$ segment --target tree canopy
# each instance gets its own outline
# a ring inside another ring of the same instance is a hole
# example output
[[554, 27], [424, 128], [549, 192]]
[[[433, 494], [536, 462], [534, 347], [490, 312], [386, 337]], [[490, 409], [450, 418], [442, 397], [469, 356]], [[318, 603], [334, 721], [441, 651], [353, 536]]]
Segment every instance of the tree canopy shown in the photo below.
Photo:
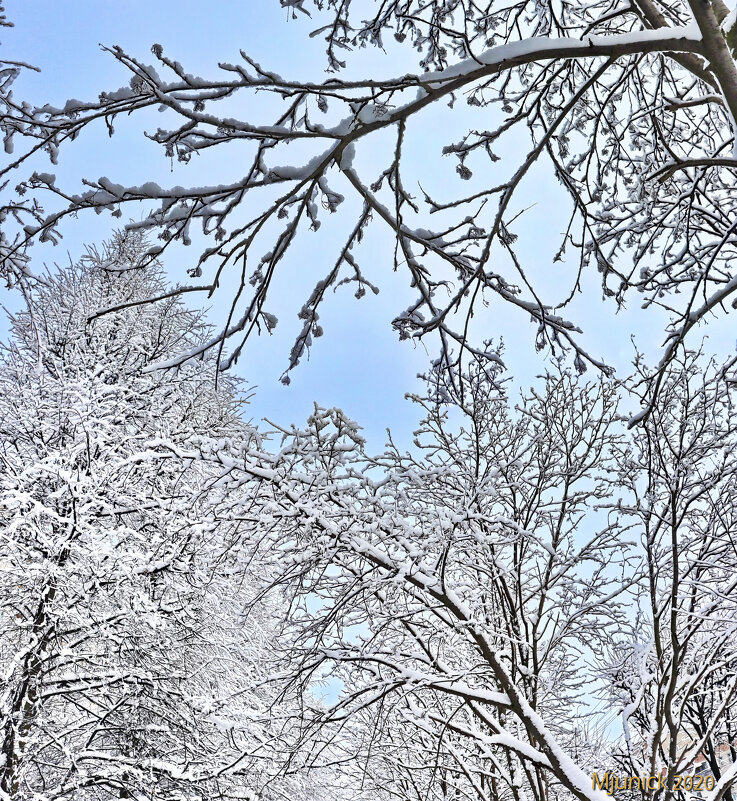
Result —
[[[305, 799], [318, 790], [317, 778], [284, 777], [290, 718], [297, 714], [301, 700], [267, 684], [277, 612], [271, 603], [245, 615], [249, 575], [257, 568], [235, 548], [242, 522], [219, 515], [221, 467], [177, 455], [177, 450], [216, 443], [221, 453], [259, 447], [259, 434], [241, 419], [237, 383], [226, 377], [214, 388], [214, 359], [189, 363], [177, 371], [147, 371], [147, 366], [172, 348], [200, 339], [205, 333], [199, 318], [176, 299], [158, 305], [133, 306], [87, 324], [87, 316], [101, 304], [129, 300], [162, 290], [162, 279], [155, 271], [128, 270], [141, 256], [141, 237], [118, 235], [105, 249], [53, 276], [34, 291], [30, 308], [14, 317], [11, 341], [0, 356], [0, 792], [2, 801], [122, 798], [200, 799], [299, 796]], [[228, 505], [248, 509], [253, 483], [228, 493]], [[119, 271], [105, 271], [100, 262], [114, 263]]]
[[[200, 349], [219, 348], [222, 368], [232, 364], [253, 332], [272, 329], [277, 322], [268, 298], [273, 279], [307, 229], [317, 229], [327, 214], [343, 215], [343, 237], [317, 268], [313, 289], [298, 312], [303, 324], [287, 363], [291, 370], [322, 331], [318, 311], [329, 290], [348, 283], [359, 297], [380, 287], [382, 268], [369, 267], [359, 245], [369, 224], [388, 230], [394, 243], [383, 262], [404, 273], [417, 298], [392, 321], [401, 339], [437, 333], [448, 364], [463, 355], [482, 360], [492, 354], [469, 333], [469, 319], [481, 304], [496, 299], [512, 305], [537, 327], [536, 345], [571, 350], [578, 370], [592, 364], [606, 372], [607, 362], [590, 353], [578, 324], [564, 311], [590, 269], [599, 271], [604, 299], [664, 308], [669, 316], [663, 360], [648, 378], [659, 388], [665, 366], [694, 327], [731, 303], [737, 282], [731, 263], [734, 255], [734, 120], [737, 113], [737, 73], [732, 55], [733, 17], [720, 0], [601, 2], [406, 0], [376, 3], [365, 0], [282, 2], [309, 34], [326, 40], [328, 77], [320, 81], [278, 75], [241, 52], [239, 61], [221, 61], [212, 78], [198, 77], [156, 43], [151, 64], [117, 46], [105, 48], [130, 74], [129, 84], [87, 101], [71, 100], [62, 108], [16, 100], [10, 87], [24, 65], [5, 63], [2, 75], [3, 132], [10, 161], [1, 173], [8, 182], [2, 211], [2, 270], [10, 282], [29, 279], [28, 247], [35, 239], [54, 240], [60, 221], [87, 208], [121, 215], [131, 204], [142, 200], [151, 211], [132, 227], [156, 232], [161, 242], [150, 250], [149, 259], [192, 239], [192, 225], [200, 226], [211, 242], [187, 271], [200, 282], [182, 284], [176, 291], [211, 295], [227, 282], [230, 309], [225, 323]], [[115, 177], [84, 181], [85, 187], [60, 186], [49, 172], [22, 173], [32, 153], [46, 150], [55, 162], [88, 125], [106, 125], [112, 136], [116, 118], [156, 107], [165, 112], [161, 127], [147, 134], [168, 157], [186, 161], [210, 149], [247, 147], [248, 167], [237, 167], [228, 183], [212, 186], [128, 185], [122, 168]], [[551, 263], [566, 258], [558, 297], [542, 286], [539, 265], [525, 264], [515, 240], [525, 229], [512, 200], [537, 161], [545, 162], [571, 198], [570, 218]], [[434, 166], [411, 159], [428, 112], [467, 116], [467, 133], [436, 154], [457, 160], [457, 177], [432, 196], [422, 188]], [[390, 78], [342, 77], [353, 48], [375, 48], [375, 59], [398, 59], [407, 48], [417, 52], [420, 69]], [[499, 158], [495, 151], [514, 139], [517, 156]], [[360, 154], [372, 141], [377, 146], [367, 167]], [[256, 101], [266, 93], [276, 102], [263, 106]]]
[[[74, 798], [197, 799], [412, 799], [498, 801], [601, 800], [590, 775], [661, 776], [664, 790], [640, 787], [643, 800], [686, 801], [680, 776], [709, 775], [710, 801], [731, 797], [737, 770], [732, 704], [737, 693], [735, 618], [735, 460], [734, 387], [723, 380], [724, 368], [681, 346], [665, 372], [664, 387], [640, 427], [626, 431], [617, 384], [600, 377], [588, 382], [560, 365], [515, 403], [501, 364], [434, 365], [415, 401], [422, 414], [413, 450], [368, 454], [358, 425], [338, 409], [317, 406], [305, 425], [276, 428], [268, 441], [239, 417], [235, 381], [226, 375], [216, 388], [214, 355], [166, 369], [155, 366], [173, 347], [197, 345], [208, 332], [178, 298], [142, 305], [138, 298], [168, 291], [156, 272], [139, 266], [143, 243], [131, 233], [33, 288], [2, 359], [0, 407], [0, 649], [6, 669], [0, 681], [1, 801]], [[98, 317], [90, 312], [102, 303], [118, 309]]]
[[[709, 801], [733, 801], [737, 770], [737, 554], [736, 357], [710, 359], [690, 341], [695, 327], [736, 304], [734, 171], [737, 166], [737, 15], [718, 0], [511, 0], [279, 0], [289, 15], [326, 44], [327, 78], [283, 77], [243, 52], [203, 79], [156, 43], [146, 61], [116, 45], [104, 48], [128, 73], [126, 86], [58, 107], [14, 97], [23, 62], [0, 63], [0, 120], [8, 161], [0, 171], [0, 270], [25, 300], [0, 359], [0, 801], [202, 799], [429, 801], [603, 801], [591, 773], [658, 779], [618, 788], [646, 801], [690, 801], [701, 787]], [[282, 380], [323, 333], [322, 306], [331, 291], [378, 292], [388, 269], [402, 274], [416, 299], [392, 320], [400, 340], [438, 337], [440, 356], [426, 370], [423, 389], [410, 396], [420, 419], [411, 448], [369, 453], [359, 425], [341, 409], [317, 404], [305, 424], [271, 423], [268, 437], [242, 418], [238, 379], [227, 373], [253, 335], [276, 327], [274, 287], [301, 244], [333, 215], [330, 254], [305, 264], [314, 286], [297, 311], [301, 326]], [[127, 182], [125, 173], [68, 186], [38, 166], [39, 155], [57, 162], [97, 124], [112, 137], [123, 114], [136, 122], [158, 108], [162, 126], [144, 133], [173, 161], [216, 151], [234, 154], [232, 181], [179, 187]], [[597, 272], [604, 302], [666, 311], [665, 347], [654, 365], [638, 354], [631, 379], [616, 382], [571, 315], [576, 294], [590, 292], [587, 272]], [[548, 265], [526, 262], [517, 200], [525, 182], [544, 164], [570, 198], [567, 223]], [[478, 337], [471, 320], [489, 303], [503, 303], [532, 322], [535, 347], [561, 354], [527, 392], [513, 392], [499, 337]], [[53, 274], [34, 269], [33, 243], [58, 240], [68, 219], [92, 211], [120, 217], [140, 202], [145, 212], [104, 248]], [[454, 163], [453, 180], [433, 183], [436, 165], [417, 152], [424, 125], [458, 119], [463, 130], [435, 154]], [[389, 77], [355, 75], [349, 52], [364, 47], [392, 65], [410, 55], [414, 65]], [[182, 300], [227, 295], [225, 322], [213, 331]], [[160, 261], [198, 242], [177, 286], [163, 280]], [[389, 232], [381, 254], [363, 246], [373, 227]], [[545, 280], [545, 268], [559, 263], [566, 282]]]

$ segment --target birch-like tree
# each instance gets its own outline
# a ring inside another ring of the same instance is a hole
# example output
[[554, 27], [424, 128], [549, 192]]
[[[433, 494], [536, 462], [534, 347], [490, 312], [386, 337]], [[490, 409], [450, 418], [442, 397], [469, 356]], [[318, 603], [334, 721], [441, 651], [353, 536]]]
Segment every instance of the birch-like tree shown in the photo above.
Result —
[[629, 521], [629, 531], [638, 537], [645, 568], [645, 579], [638, 585], [631, 633], [614, 638], [610, 674], [613, 701], [621, 711], [625, 744], [619, 765], [628, 772], [653, 774], [665, 769], [671, 782], [674, 774], [690, 774], [698, 763], [715, 777], [718, 797], [735, 798], [733, 786], [737, 773], [737, 732], [733, 709], [737, 695], [737, 654], [735, 626], [737, 553], [735, 543], [737, 462], [735, 456], [734, 388], [722, 380], [723, 368], [713, 363], [705, 365], [702, 353], [679, 352], [675, 369], [666, 375], [664, 386], [668, 402], [659, 404], [647, 422], [620, 454], [620, 483], [625, 492], [616, 505], [617, 513]]
[[355, 753], [349, 767], [374, 794], [400, 798], [548, 798], [562, 792], [593, 799], [585, 720], [576, 722], [588, 672], [586, 655], [601, 654], [627, 618], [619, 600], [631, 577], [617, 521], [604, 515], [593, 524], [594, 506], [608, 496], [617, 418], [615, 389], [606, 383], [582, 388], [566, 373], [549, 378], [543, 395], [526, 397], [518, 415], [511, 411], [499, 374], [478, 370], [456, 377], [465, 394], [457, 395], [447, 373], [438, 367], [422, 403], [426, 416], [418, 436], [419, 457], [405, 455], [392, 447], [382, 459], [366, 459], [356, 427], [336, 410], [316, 409], [306, 429], [287, 431], [282, 451], [271, 468], [247, 463], [240, 469], [270, 485], [283, 501], [262, 510], [250, 547], [273, 556], [273, 567], [263, 581], [291, 601], [279, 632], [280, 664], [300, 690], [328, 673], [342, 682], [344, 693], [334, 705], [304, 710], [303, 737], [318, 756], [325, 744], [343, 740]]
[[[670, 315], [663, 360], [650, 377], [657, 391], [666, 365], [693, 327], [732, 302], [735, 289], [734, 156], [737, 74], [733, 56], [735, 14], [720, 0], [597, 0], [588, 4], [563, 0], [391, 0], [381, 3], [370, 0], [281, 0], [306, 32], [326, 40], [329, 78], [311, 81], [301, 76], [282, 76], [242, 54], [218, 54], [219, 71], [207, 79], [187, 72], [186, 54], [168, 53], [154, 43], [152, 64], [118, 46], [106, 48], [130, 75], [130, 84], [87, 101], [70, 100], [63, 108], [17, 101], [9, 87], [24, 66], [6, 64], [2, 75], [3, 133], [11, 158], [0, 174], [9, 182], [2, 210], [2, 269], [11, 282], [27, 277], [27, 247], [35, 239], [56, 240], [59, 221], [86, 208], [120, 214], [142, 201], [150, 211], [133, 226], [158, 232], [160, 243], [148, 254], [151, 259], [178, 242], [189, 243], [195, 225], [213, 240], [188, 266], [189, 276], [203, 279], [188, 286], [208, 295], [218, 291], [223, 274], [238, 273], [226, 323], [201, 349], [233, 341], [223, 367], [237, 359], [246, 338], [276, 324], [269, 292], [275, 277], [308, 229], [317, 230], [326, 214], [343, 214], [344, 236], [314, 269], [315, 287], [298, 312], [303, 324], [287, 364], [291, 369], [322, 331], [318, 310], [331, 289], [346, 284], [360, 297], [381, 284], [381, 270], [367, 265], [359, 243], [370, 223], [387, 230], [394, 245], [385, 260], [405, 275], [417, 298], [392, 322], [401, 338], [420, 338], [437, 331], [447, 361], [454, 352], [486, 359], [485, 349], [468, 334], [468, 318], [484, 302], [503, 301], [534, 322], [537, 347], [570, 348], [578, 368], [607, 365], [588, 350], [575, 319], [566, 318], [565, 307], [582, 287], [586, 270], [598, 270], [603, 295], [616, 303], [663, 307]], [[159, 129], [148, 133], [168, 157], [186, 161], [215, 147], [249, 156], [223, 185], [178, 187], [129, 184], [123, 167], [101, 180], [85, 179], [85, 186], [60, 186], [49, 172], [22, 173], [30, 154], [46, 150], [54, 162], [92, 124], [106, 125], [112, 135], [116, 118], [154, 107], [164, 111]], [[543, 267], [561, 275], [557, 297], [542, 288], [538, 272], [525, 262], [514, 240], [526, 232], [516, 196], [537, 161], [544, 161], [571, 198], [570, 220]], [[411, 158], [425, 134], [428, 113], [468, 118], [466, 133], [444, 145], [435, 162]], [[403, 65], [393, 78], [342, 76], [353, 48], [372, 48], [377, 60], [395, 59]], [[425, 191], [429, 177], [453, 162], [442, 190]], [[497, 156], [509, 140], [516, 142], [517, 158]], [[407, 71], [406, 51], [415, 51], [420, 68]], [[280, 106], [258, 104], [265, 92]], [[360, 157], [371, 146], [371, 161]]]
[[[259, 442], [257, 432], [242, 420], [237, 382], [225, 378], [215, 387], [212, 358], [166, 372], [148, 368], [174, 348], [196, 344], [206, 332], [198, 316], [173, 298], [155, 306], [138, 306], [135, 301], [165, 287], [157, 272], [134, 270], [143, 244], [138, 236], [117, 236], [101, 254], [91, 253], [80, 264], [50, 276], [31, 293], [27, 310], [13, 317], [11, 339], [0, 360], [0, 797], [5, 801], [126, 798], [138, 799], [312, 798], [319, 786], [295, 773], [284, 779], [281, 763], [289, 733], [283, 722], [273, 725], [276, 695], [264, 689], [264, 659], [272, 645], [274, 609], [263, 603], [246, 617], [244, 606], [251, 566], [232, 547], [242, 521], [217, 519], [222, 467], [178, 457], [175, 449], [216, 442], [220, 450], [245, 451]], [[240, 485], [236, 498], [246, 515], [253, 493], [252, 486]], [[111, 303], [129, 307], [89, 321], [90, 314]], [[282, 707], [300, 700], [281, 696]]]

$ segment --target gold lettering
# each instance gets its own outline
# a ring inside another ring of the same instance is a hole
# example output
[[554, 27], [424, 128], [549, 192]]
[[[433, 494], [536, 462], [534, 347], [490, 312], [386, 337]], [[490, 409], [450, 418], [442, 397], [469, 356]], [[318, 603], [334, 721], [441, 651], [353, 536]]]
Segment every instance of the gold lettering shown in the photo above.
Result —
[[596, 790], [597, 789], [601, 790], [606, 788], [608, 776], [608, 773], [604, 773], [603, 777], [600, 781], [597, 771], [593, 773], [592, 789]]

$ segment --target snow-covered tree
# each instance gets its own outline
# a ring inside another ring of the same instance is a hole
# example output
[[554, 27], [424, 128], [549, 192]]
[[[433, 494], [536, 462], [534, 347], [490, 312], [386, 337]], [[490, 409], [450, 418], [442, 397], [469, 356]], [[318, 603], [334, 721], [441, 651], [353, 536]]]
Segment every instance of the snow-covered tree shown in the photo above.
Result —
[[[62, 798], [247, 798], [373, 798], [538, 801], [601, 798], [591, 775], [608, 769], [663, 778], [667, 790], [642, 790], [643, 798], [686, 799], [675, 778], [699, 768], [714, 775], [712, 799], [731, 798], [737, 762], [733, 704], [737, 691], [734, 421], [730, 364], [703, 369], [699, 354], [678, 350], [649, 416], [632, 432], [626, 432], [616, 385], [605, 380], [586, 384], [560, 367], [514, 405], [499, 360], [452, 371], [441, 358], [428, 377], [426, 393], [412, 397], [424, 414], [411, 454], [390, 445], [380, 458], [366, 455], [359, 427], [339, 410], [317, 407], [304, 428], [283, 428], [277, 451], [238, 417], [237, 385], [225, 376], [215, 388], [215, 359], [189, 360], [175, 369], [154, 368], [176, 348], [193, 350], [206, 332], [198, 317], [173, 296], [150, 305], [138, 300], [167, 290], [157, 275], [137, 268], [142, 243], [129, 235], [35, 288], [27, 311], [16, 316], [1, 366], [0, 621], [3, 801]], [[647, 393], [648, 368], [638, 361], [639, 391]], [[328, 677], [333, 692], [320, 701], [318, 688]]]
[[[184, 799], [314, 797], [318, 785], [299, 776], [280, 780], [282, 739], [288, 737], [276, 698], [263, 688], [264, 660], [272, 644], [274, 610], [265, 603], [245, 616], [251, 566], [234, 547], [252, 501], [253, 489], [245, 483], [227, 495], [231, 508], [237, 499], [242, 516], [224, 522], [217, 513], [224, 467], [177, 456], [177, 450], [216, 443], [220, 452], [241, 453], [260, 444], [256, 431], [241, 419], [237, 382], [226, 377], [215, 386], [215, 361], [206, 358], [167, 372], [148, 368], [176, 348], [196, 346], [207, 331], [198, 317], [174, 297], [155, 305], [137, 305], [136, 300], [166, 289], [158, 272], [134, 269], [144, 246], [140, 237], [117, 235], [104, 251], [45, 279], [31, 294], [27, 310], [13, 317], [11, 340], [0, 359], [0, 797], [5, 801], [124, 798]], [[126, 307], [113, 314], [92, 318], [96, 311], [111, 304]]]
[[[735, 457], [737, 426], [734, 417], [734, 389], [722, 381], [723, 366], [702, 364], [701, 354], [680, 351], [664, 382], [665, 402], [656, 405], [652, 415], [619, 456], [620, 484], [625, 492], [615, 507], [640, 542], [645, 572], [633, 600], [633, 629], [615, 638], [609, 673], [614, 699], [622, 715], [626, 743], [620, 764], [628, 771], [653, 774], [666, 769], [669, 774], [690, 773], [697, 764], [714, 776], [722, 796], [735, 798], [731, 787], [737, 776], [737, 727], [733, 710], [737, 696], [737, 540], [737, 461]], [[640, 376], [648, 371], [639, 365]]]
[[[189, 73], [178, 57], [153, 44], [153, 65], [115, 46], [108, 51], [131, 75], [129, 85], [85, 102], [71, 101], [62, 108], [21, 103], [8, 88], [21, 65], [5, 69], [3, 129], [7, 148], [21, 147], [0, 175], [13, 177], [28, 155], [46, 148], [53, 159], [91, 123], [107, 124], [112, 134], [116, 117], [157, 106], [165, 112], [160, 129], [149, 134], [170, 157], [186, 161], [211, 149], [251, 144], [250, 163], [221, 185], [166, 188], [151, 182], [132, 186], [123, 171], [80, 187], [61, 187], [50, 173], [26, 174], [2, 207], [4, 272], [12, 280], [23, 277], [25, 248], [35, 238], [54, 239], [59, 220], [86, 208], [117, 213], [141, 200], [152, 209], [135, 227], [160, 231], [159, 252], [177, 241], [189, 243], [193, 224], [202, 227], [213, 243], [189, 268], [203, 293], [217, 291], [222, 270], [240, 275], [227, 322], [203, 348], [235, 337], [226, 365], [238, 357], [241, 343], [257, 330], [274, 327], [267, 300], [274, 277], [306, 229], [316, 229], [326, 214], [343, 213], [345, 235], [318, 270], [314, 289], [299, 313], [304, 324], [288, 363], [292, 368], [320, 331], [319, 308], [329, 289], [346, 282], [360, 296], [381, 282], [363, 263], [360, 241], [370, 222], [391, 232], [394, 266], [406, 275], [417, 299], [393, 320], [400, 337], [421, 337], [439, 331], [447, 360], [458, 341], [463, 353], [485, 358], [484, 349], [468, 338], [465, 320], [480, 303], [494, 299], [510, 304], [537, 327], [537, 345], [572, 348], [579, 368], [606, 365], [588, 351], [575, 322], [560, 311], [583, 286], [582, 272], [598, 269], [604, 296], [663, 307], [671, 314], [667, 345], [658, 377], [692, 328], [735, 298], [734, 152], [737, 87], [735, 14], [720, 0], [598, 0], [582, 3], [571, 0], [390, 0], [378, 3], [371, 0], [281, 1], [296, 18], [326, 42], [330, 77], [321, 81], [277, 74], [243, 54], [220, 54], [219, 73], [207, 79]], [[567, 272], [559, 297], [544, 289], [536, 271], [526, 263], [514, 239], [525, 230], [515, 198], [537, 161], [545, 161], [571, 198], [570, 221], [559, 243], [551, 245], [549, 269]], [[443, 153], [457, 170], [441, 188], [425, 191], [439, 163], [411, 157], [427, 133], [426, 118], [432, 112], [434, 128], [443, 115], [467, 115], [466, 133], [445, 143]], [[340, 75], [353, 48], [375, 48], [376, 59], [392, 59], [401, 64], [395, 77]], [[272, 118], [274, 105], [256, 102], [266, 92], [282, 107]], [[408, 49], [420, 58], [419, 71], [405, 62]], [[510, 158], [507, 141], [515, 142], [519, 156]], [[554, 265], [567, 254], [567, 267]], [[360, 157], [370, 147], [371, 161]]]
[[261, 508], [253, 531], [240, 542], [242, 550], [271, 555], [271, 568], [261, 576], [264, 588], [290, 600], [278, 634], [281, 672], [298, 692], [330, 673], [343, 688], [334, 704], [305, 706], [301, 721], [303, 744], [319, 758], [325, 745], [338, 743], [356, 756], [343, 766], [376, 795], [405, 799], [601, 799], [592, 772], [662, 777], [665, 788], [642, 788], [641, 798], [686, 799], [691, 791], [675, 779], [707, 764], [714, 776], [713, 800], [727, 795], [737, 775], [732, 707], [737, 686], [734, 527], [734, 426], [729, 414], [734, 395], [720, 368], [701, 373], [697, 355], [681, 352], [666, 375], [666, 389], [645, 425], [628, 435], [613, 386], [603, 382], [585, 385], [564, 371], [547, 377], [544, 387], [511, 406], [498, 368], [452, 374], [438, 365], [425, 396], [415, 398], [425, 412], [413, 456], [391, 447], [381, 459], [364, 455], [358, 427], [337, 410], [317, 409], [304, 429], [285, 429], [283, 447], [269, 465], [248, 458], [233, 471], [271, 486], [275, 501]]
[[304, 710], [303, 737], [319, 753], [324, 744], [341, 741], [356, 754], [349, 766], [374, 793], [401, 798], [548, 798], [560, 793], [592, 798], [590, 744], [583, 741], [586, 723], [575, 719], [585, 707], [580, 694], [598, 680], [587, 666], [586, 655], [602, 654], [627, 618], [618, 600], [629, 582], [627, 551], [622, 549], [617, 519], [597, 518], [592, 508], [608, 496], [614, 464], [616, 393], [607, 383], [580, 388], [567, 373], [548, 378], [544, 395], [526, 397], [517, 415], [512, 412], [497, 371], [474, 370], [451, 381], [441, 368], [432, 375], [429, 395], [417, 399], [427, 413], [417, 440], [420, 458], [391, 449], [380, 460], [364, 457], [357, 428], [338, 411], [317, 408], [306, 429], [285, 431], [285, 443], [271, 470], [246, 464], [240, 469], [270, 484], [283, 502], [263, 511], [251, 540], [255, 552], [272, 554], [273, 568], [263, 581], [292, 600], [278, 636], [284, 669], [304, 689], [327, 673], [340, 680], [344, 691], [336, 704]]

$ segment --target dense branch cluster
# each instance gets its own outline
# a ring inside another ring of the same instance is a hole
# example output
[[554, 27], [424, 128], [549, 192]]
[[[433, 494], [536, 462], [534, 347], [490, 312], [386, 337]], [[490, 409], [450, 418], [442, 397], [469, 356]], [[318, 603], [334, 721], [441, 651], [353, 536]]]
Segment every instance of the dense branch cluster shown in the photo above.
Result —
[[[127, 86], [58, 108], [17, 100], [12, 91], [27, 64], [0, 62], [0, 123], [9, 160], [0, 171], [0, 266], [9, 286], [20, 286], [26, 300], [0, 356], [0, 801], [247, 799], [306, 801], [603, 801], [591, 773], [658, 777], [658, 784], [625, 788], [643, 801], [692, 801], [678, 777], [697, 774], [714, 780], [707, 801], [732, 801], [737, 777], [737, 555], [736, 358], [711, 362], [687, 340], [693, 328], [734, 301], [737, 74], [732, 54], [737, 16], [718, 1], [420, 0], [280, 0], [326, 40], [330, 76], [321, 82], [285, 79], [243, 54], [211, 80], [194, 76], [155, 44], [153, 66], [114, 46], [107, 50], [131, 75]], [[328, 293], [348, 284], [359, 298], [381, 285], [361, 246], [372, 226], [391, 233], [394, 263], [417, 297], [392, 323], [403, 340], [438, 334], [440, 353], [412, 400], [421, 418], [411, 449], [369, 454], [359, 425], [339, 409], [318, 407], [300, 427], [271, 423], [268, 434], [243, 421], [239, 382], [217, 372], [234, 364], [252, 333], [275, 328], [273, 289], [300, 242], [334, 213], [346, 222], [298, 315], [302, 323], [283, 380], [323, 332], [319, 313]], [[165, 122], [149, 138], [183, 163], [213, 148], [250, 155], [246, 170], [221, 185], [163, 188], [152, 181], [130, 186], [105, 177], [69, 188], [34, 163], [45, 152], [54, 163], [88, 127], [159, 108]], [[591, 267], [599, 271], [604, 298], [664, 308], [671, 316], [661, 361], [653, 366], [638, 356], [633, 378], [615, 383], [605, 362], [590, 355], [577, 323], [563, 316]], [[560, 298], [549, 299], [523, 256], [514, 202], [538, 162], [545, 160], [573, 201], [556, 260], [576, 258]], [[475, 341], [470, 318], [495, 299], [509, 304], [536, 325], [536, 347], [572, 353], [572, 365], [558, 357], [527, 393], [513, 395], [498, 338]], [[140, 201], [147, 211], [105, 247], [57, 274], [35, 274], [29, 246], [60, 238], [66, 220], [88, 209], [119, 216]], [[469, 120], [464, 135], [444, 145], [458, 178], [432, 191], [413, 155], [413, 138], [429, 114], [462, 114]], [[421, 70], [389, 79], [349, 77], [347, 51], [364, 45], [392, 55], [415, 48]], [[211, 242], [187, 269], [193, 284], [166, 285], [159, 260], [196, 236], [196, 225]], [[183, 304], [183, 293], [213, 294], [235, 283], [223, 326], [214, 331]], [[514, 162], [506, 155], [510, 138], [528, 150]]]
[[[116, 47], [106, 48], [132, 76], [129, 85], [88, 102], [70, 100], [62, 109], [16, 101], [10, 88], [23, 66], [6, 64], [3, 74], [3, 128], [7, 152], [22, 148], [1, 174], [13, 182], [35, 151], [47, 151], [53, 160], [92, 123], [106, 124], [112, 136], [116, 116], [159, 107], [171, 124], [149, 135], [169, 157], [185, 161], [210, 149], [250, 145], [251, 166], [222, 185], [163, 188], [151, 182], [133, 186], [106, 178], [85, 182], [85, 191], [58, 186], [53, 174], [37, 171], [23, 178], [2, 207], [2, 266], [8, 282], [28, 279], [27, 247], [35, 239], [56, 241], [62, 219], [88, 208], [120, 215], [131, 202], [144, 201], [151, 212], [132, 227], [157, 231], [161, 243], [148, 253], [153, 259], [176, 242], [190, 243], [194, 223], [214, 240], [188, 271], [207, 280], [178, 290], [213, 294], [231, 271], [239, 275], [225, 324], [200, 349], [233, 345], [220, 364], [230, 366], [254, 331], [272, 330], [277, 321], [266, 301], [275, 276], [307, 229], [317, 230], [325, 214], [343, 213], [346, 237], [326, 259], [299, 314], [303, 324], [288, 362], [291, 370], [322, 331], [318, 310], [329, 289], [351, 283], [359, 298], [381, 282], [361, 265], [360, 243], [369, 223], [388, 229], [394, 239], [394, 268], [406, 272], [417, 299], [393, 321], [401, 339], [438, 332], [447, 363], [465, 355], [483, 361], [490, 354], [469, 335], [469, 319], [479, 304], [500, 298], [537, 325], [537, 347], [572, 350], [579, 371], [591, 363], [606, 372], [607, 364], [589, 353], [577, 324], [560, 313], [580, 289], [584, 269], [598, 269], [604, 294], [622, 305], [637, 292], [643, 306], [663, 306], [672, 318], [660, 372], [692, 328], [731, 301], [736, 284], [731, 264], [734, 253], [734, 118], [737, 113], [737, 75], [730, 50], [732, 18], [721, 2], [527, 2], [398, 1], [383, 3], [317, 2], [314, 34], [326, 39], [331, 77], [319, 83], [287, 79], [259, 65], [243, 52], [238, 63], [220, 62], [220, 75], [210, 79], [193, 75], [155, 44], [153, 66]], [[533, 165], [545, 158], [573, 201], [556, 260], [568, 257], [568, 285], [558, 298], [545, 297], [536, 269], [524, 263], [515, 243], [513, 200]], [[457, 159], [457, 179], [431, 198], [411, 156], [426, 110], [450, 106], [443, 114], [467, 114], [469, 130], [459, 141], [448, 142], [442, 153]], [[418, 50], [422, 71], [389, 79], [342, 79], [346, 51], [362, 46]], [[514, 137], [531, 148], [514, 163], [494, 152]], [[363, 141], [384, 142], [384, 160], [362, 165]], [[266, 92], [282, 107], [270, 121], [255, 101]], [[286, 3], [288, 9], [306, 11], [304, 3]], [[237, 114], [242, 107], [255, 109], [247, 119]]]
[[[203, 335], [199, 318], [176, 302], [136, 308], [86, 324], [86, 316], [102, 302], [134, 298], [162, 288], [160, 276], [134, 272], [107, 274], [92, 253], [84, 264], [52, 278], [34, 293], [32, 306], [14, 319], [12, 344], [0, 358], [0, 793], [2, 800], [39, 799], [165, 798], [176, 799], [273, 797], [310, 791], [298, 780], [283, 778], [272, 785], [291, 734], [273, 710], [299, 707], [299, 700], [264, 685], [276, 611], [266, 603], [247, 617], [233, 577], [243, 583], [251, 568], [234, 547], [242, 522], [218, 520], [220, 470], [200, 461], [188, 463], [173, 456], [172, 448], [197, 441], [202, 449], [213, 439], [221, 449], [231, 440], [241, 449], [259, 441], [257, 433], [240, 419], [235, 382], [225, 380], [215, 392], [213, 361], [185, 366], [177, 374], [145, 371], [151, 360]], [[121, 236], [105, 253], [122, 270], [141, 257], [141, 245]], [[236, 496], [245, 509], [250, 502], [246, 490]]]
[[[665, 792], [642, 788], [642, 799], [686, 799], [675, 778], [707, 769], [715, 784], [710, 800], [730, 799], [737, 769], [732, 708], [737, 692], [735, 506], [734, 390], [720, 365], [703, 366], [702, 355], [680, 348], [665, 373], [664, 388], [646, 421], [628, 433], [618, 386], [605, 378], [589, 383], [559, 366], [514, 404], [500, 361], [449, 370], [440, 358], [427, 377], [426, 392], [411, 397], [423, 415], [411, 452], [390, 444], [379, 457], [368, 454], [359, 426], [338, 409], [316, 407], [304, 427], [276, 427], [267, 437], [240, 419], [236, 382], [223, 377], [216, 389], [212, 357], [163, 370], [156, 363], [208, 336], [199, 319], [175, 298], [154, 305], [135, 302], [151, 293], [167, 294], [159, 275], [137, 266], [148, 245], [130, 233], [31, 290], [28, 310], [16, 316], [0, 374], [0, 653], [4, 670], [0, 676], [1, 801], [126, 798], [207, 799], [413, 799], [497, 801], [601, 800], [592, 772], [663, 776]], [[91, 310], [107, 305], [119, 310], [91, 319]]]

